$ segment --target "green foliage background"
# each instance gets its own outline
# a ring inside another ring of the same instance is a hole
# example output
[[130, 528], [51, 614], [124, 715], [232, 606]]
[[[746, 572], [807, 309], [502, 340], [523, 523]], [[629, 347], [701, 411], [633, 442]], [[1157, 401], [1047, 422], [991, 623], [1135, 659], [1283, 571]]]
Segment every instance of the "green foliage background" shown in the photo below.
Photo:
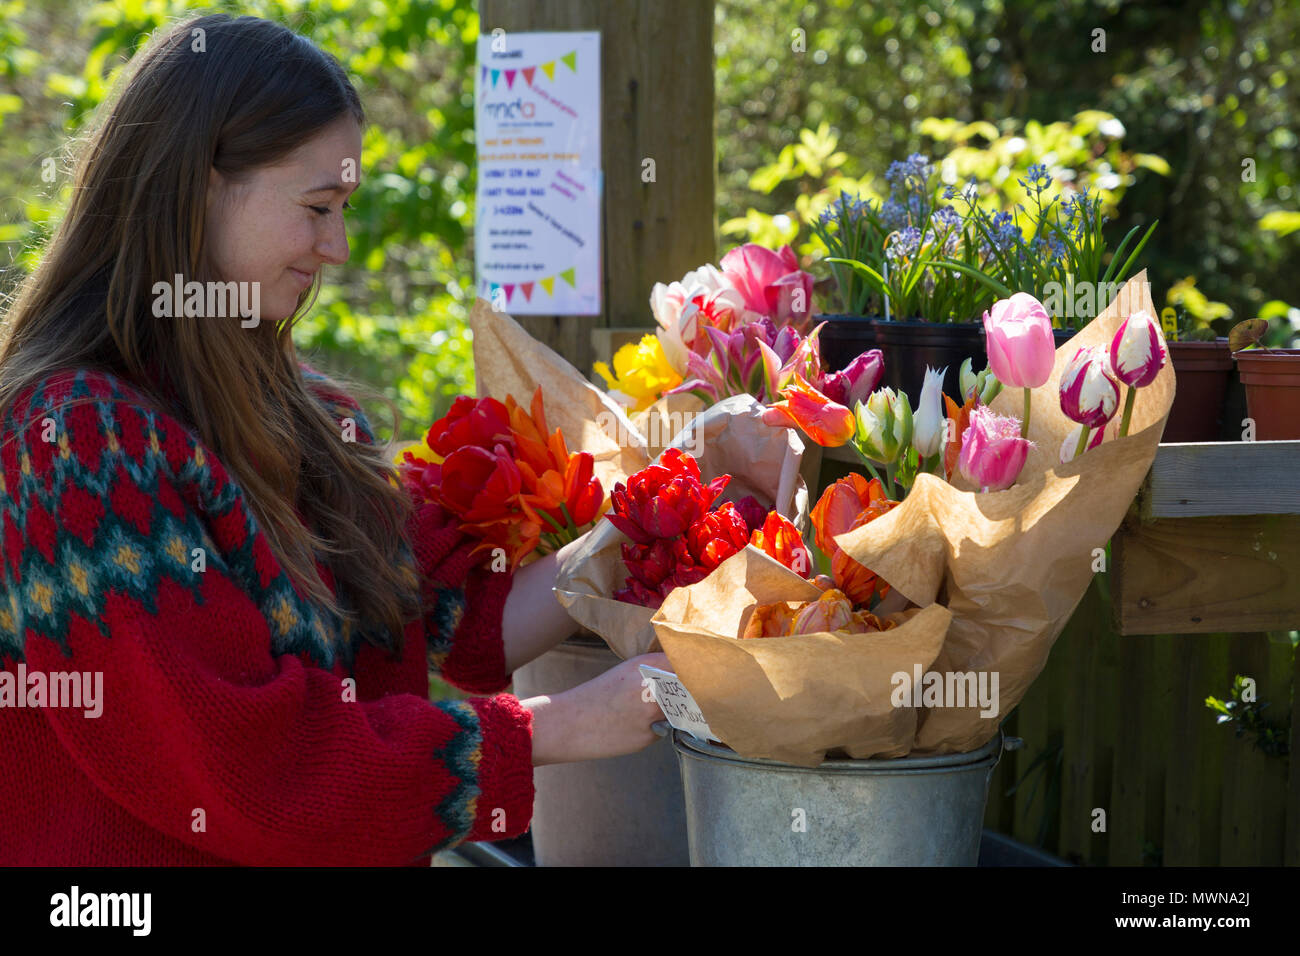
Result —
[[[1158, 295], [1193, 275], [1180, 300], [1225, 323], [1272, 308], [1278, 320], [1300, 323], [1300, 311], [1275, 308], [1278, 300], [1297, 300], [1289, 268], [1300, 241], [1296, 124], [1300, 97], [1295, 81], [1300, 5], [1291, 2], [1142, 4], [1112, 0], [999, 0], [915, 3], [908, 0], [718, 0], [715, 33], [720, 222], [732, 223], [723, 241], [808, 235], [797, 223], [828, 184], [855, 183], [879, 193], [888, 162], [919, 150], [937, 158], [958, 147], [962, 130], [973, 136], [972, 162], [1008, 183], [1045, 149], [1094, 180], [1117, 174], [1115, 235], [1158, 217], [1162, 222], [1144, 258]], [[404, 419], [397, 437], [414, 438], [455, 396], [473, 390], [471, 344], [465, 321], [473, 291], [473, 62], [479, 21], [473, 0], [248, 0], [199, 4], [176, 0], [0, 0], [0, 291], [9, 291], [34, 261], [71, 188], [64, 153], [149, 30], [198, 12], [246, 13], [280, 19], [339, 57], [357, 84], [371, 119], [350, 226], [352, 260], [334, 273], [296, 337], [306, 353], [329, 369], [371, 384], [394, 400]], [[1123, 151], [1110, 139], [1073, 135], [1099, 110], [1124, 124]], [[58, 158], [60, 171], [53, 184], [42, 181], [42, 159]], [[1019, 134], [1035, 148], [1012, 155], [1005, 146]], [[1106, 52], [1092, 50], [1097, 29], [1105, 30]], [[1254, 182], [1242, 181], [1245, 160], [1254, 161]]]

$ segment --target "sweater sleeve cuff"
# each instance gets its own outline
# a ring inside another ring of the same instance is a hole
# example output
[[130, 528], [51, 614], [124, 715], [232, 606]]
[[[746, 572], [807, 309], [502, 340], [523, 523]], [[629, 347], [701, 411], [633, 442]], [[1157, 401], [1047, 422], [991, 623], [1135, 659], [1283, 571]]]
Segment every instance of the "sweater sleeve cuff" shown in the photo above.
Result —
[[501, 694], [490, 698], [476, 698], [468, 701], [478, 714], [482, 744], [478, 773], [479, 794], [475, 806], [474, 822], [467, 840], [477, 842], [508, 839], [522, 835], [529, 827], [533, 810], [534, 792], [532, 758], [532, 714], [522, 707], [518, 699], [512, 695]]
[[513, 582], [513, 575], [508, 572], [477, 570], [470, 573], [465, 589], [465, 611], [452, 639], [450, 648], [440, 665], [441, 677], [460, 688], [473, 693], [494, 693], [505, 689], [511, 683], [511, 674], [507, 671], [503, 635], [503, 616], [505, 603]]

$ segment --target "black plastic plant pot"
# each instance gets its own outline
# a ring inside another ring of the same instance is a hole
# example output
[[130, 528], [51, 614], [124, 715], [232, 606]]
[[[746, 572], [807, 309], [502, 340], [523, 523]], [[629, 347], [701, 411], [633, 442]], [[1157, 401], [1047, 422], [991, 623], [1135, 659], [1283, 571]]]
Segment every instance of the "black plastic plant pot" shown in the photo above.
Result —
[[819, 335], [820, 353], [827, 369], [833, 371], [841, 370], [862, 352], [875, 347], [875, 327], [874, 320], [866, 316], [842, 315], [817, 315], [813, 324], [826, 323]]
[[[880, 348], [884, 357], [884, 370], [881, 385], [906, 392], [914, 408], [919, 404], [926, 368], [946, 368], [943, 391], [955, 400], [960, 396], [959, 370], [964, 360], [970, 357], [973, 370], [977, 373], [987, 366], [983, 323], [938, 323], [919, 321], [897, 321], [855, 316], [817, 316], [817, 322], [827, 322], [820, 335], [821, 353], [828, 369], [840, 370], [866, 349]], [[1074, 330], [1058, 329], [1053, 331], [1058, 348], [1075, 334]]]

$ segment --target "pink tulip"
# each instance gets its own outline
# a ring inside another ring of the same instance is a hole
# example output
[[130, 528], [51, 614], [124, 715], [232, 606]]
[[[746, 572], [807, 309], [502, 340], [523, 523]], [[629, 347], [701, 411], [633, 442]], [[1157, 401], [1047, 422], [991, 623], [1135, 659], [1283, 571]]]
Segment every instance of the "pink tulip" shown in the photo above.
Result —
[[1055, 344], [1050, 317], [1045, 308], [1036, 298], [1026, 293], [1016, 293], [1009, 298], [995, 302], [990, 312], [985, 312], [983, 318], [986, 335], [986, 349], [993, 374], [1005, 387], [1038, 388], [1050, 378], [1055, 363]]
[[865, 401], [877, 387], [883, 374], [883, 353], [878, 349], [872, 349], [863, 352], [851, 361], [843, 370], [826, 375], [822, 382], [821, 391], [834, 402], [852, 409], [858, 402]]
[[971, 411], [969, 424], [962, 434], [962, 445], [957, 466], [964, 477], [984, 491], [997, 491], [1011, 488], [1023, 468], [1033, 443], [1020, 436], [1020, 424], [1015, 418], [999, 415], [986, 406], [978, 405]]
[[1110, 345], [1109, 356], [1113, 372], [1120, 381], [1133, 388], [1144, 387], [1152, 383], [1165, 363], [1168, 354], [1160, 327], [1150, 314], [1144, 310], [1131, 314], [1118, 329]]
[[1104, 425], [1115, 413], [1119, 398], [1119, 386], [1110, 368], [1109, 357], [1101, 345], [1078, 349], [1062, 373], [1060, 381], [1060, 402], [1063, 413], [1072, 420], [1091, 428]]
[[800, 269], [798, 259], [787, 244], [777, 253], [752, 242], [729, 251], [721, 260], [722, 273], [741, 294], [747, 309], [769, 317], [778, 324], [802, 324], [811, 313], [813, 277]]

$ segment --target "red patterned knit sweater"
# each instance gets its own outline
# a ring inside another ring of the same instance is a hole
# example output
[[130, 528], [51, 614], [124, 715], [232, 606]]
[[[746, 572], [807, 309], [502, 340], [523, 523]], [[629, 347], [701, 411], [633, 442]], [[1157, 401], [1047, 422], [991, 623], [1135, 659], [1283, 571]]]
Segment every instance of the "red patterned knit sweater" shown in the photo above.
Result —
[[[120, 378], [82, 370], [54, 376], [18, 398], [0, 421], [0, 808], [0, 864], [123, 865], [421, 865], [437, 850], [465, 840], [502, 839], [525, 831], [532, 811], [531, 716], [509, 695], [434, 704], [428, 701], [429, 669], [471, 692], [492, 693], [508, 685], [500, 621], [511, 576], [470, 567], [467, 540], [435, 505], [419, 508], [408, 526], [423, 589], [437, 599], [424, 620], [410, 622], [399, 660], [345, 632], [305, 602], [273, 555], [239, 487], [188, 427], [160, 412]], [[354, 418], [359, 439], [370, 439], [357, 405], [308, 373], [313, 389], [337, 418]], [[70, 675], [77, 676], [85, 696], [77, 701]]]

